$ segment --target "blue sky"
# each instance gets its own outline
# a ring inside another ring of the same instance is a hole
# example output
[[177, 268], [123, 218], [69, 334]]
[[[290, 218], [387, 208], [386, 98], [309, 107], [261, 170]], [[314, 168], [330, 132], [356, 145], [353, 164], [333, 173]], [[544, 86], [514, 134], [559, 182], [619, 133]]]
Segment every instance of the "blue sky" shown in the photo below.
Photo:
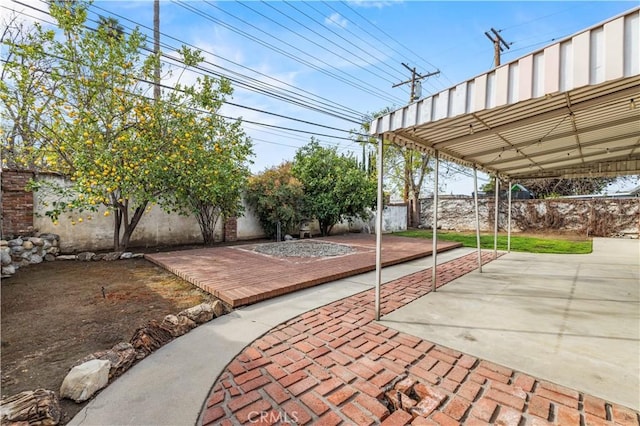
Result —
[[[440, 91], [491, 69], [493, 65], [493, 46], [484, 33], [494, 27], [511, 46], [501, 57], [504, 64], [637, 6], [639, 1], [490, 2], [376, 1], [250, 2], [176, 0], [161, 2], [161, 23], [162, 41], [175, 48], [184, 42], [200, 47], [208, 58], [204, 68], [226, 74], [237, 72], [243, 74], [239, 81], [251, 76], [253, 86], [271, 85], [266, 89], [288, 99], [295, 93], [298, 104], [278, 100], [234, 84], [236, 89], [232, 101], [237, 104], [330, 127], [316, 126], [237, 106], [225, 106], [223, 114], [262, 124], [296, 129], [344, 138], [347, 130], [357, 128], [358, 117], [388, 107], [397, 108], [408, 102], [408, 85], [392, 89], [393, 85], [411, 77], [401, 63], [407, 64], [423, 74], [439, 70], [440, 74], [423, 81], [423, 96]], [[310, 134], [246, 123], [245, 130], [253, 138], [255, 155], [252, 170], [256, 172], [293, 158], [297, 148], [309, 142]], [[114, 14], [126, 28], [137, 25], [153, 27], [153, 1], [99, 1], [94, 2], [93, 17]], [[470, 179], [460, 176], [446, 183], [444, 192], [471, 193]], [[340, 152], [348, 152], [358, 146], [351, 141], [318, 135], [322, 143], [337, 146]], [[310, 103], [329, 114], [308, 109], [298, 105]], [[1, 0], [0, 4], [11, 7], [11, 0]], [[182, 79], [194, 79], [195, 75], [184, 74]]]

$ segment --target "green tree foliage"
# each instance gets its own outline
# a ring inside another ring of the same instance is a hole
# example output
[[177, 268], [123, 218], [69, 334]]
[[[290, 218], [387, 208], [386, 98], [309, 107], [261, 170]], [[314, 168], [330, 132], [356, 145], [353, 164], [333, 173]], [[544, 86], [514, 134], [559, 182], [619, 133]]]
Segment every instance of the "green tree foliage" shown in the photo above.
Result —
[[329, 235], [333, 226], [343, 220], [348, 220], [355, 217], [368, 218], [369, 209], [374, 207], [376, 200], [376, 184], [375, 177], [370, 175], [359, 166], [356, 159], [339, 155], [336, 148], [329, 148], [323, 147], [313, 138], [309, 144], [299, 149], [296, 153], [292, 170], [293, 174], [302, 184], [304, 192], [303, 213], [307, 218], [316, 218], [319, 222], [322, 235]]
[[[386, 191], [401, 194], [405, 202], [411, 202], [412, 210], [410, 226], [418, 226], [420, 219], [420, 205], [419, 200], [426, 177], [432, 170], [432, 156], [394, 144], [388, 141], [384, 141], [383, 150], [383, 161]], [[353, 139], [363, 145], [363, 160], [367, 151], [375, 155], [376, 138], [361, 136], [369, 134], [370, 122], [364, 122], [358, 132], [352, 131]], [[373, 113], [371, 117], [377, 117], [387, 114], [393, 110], [389, 106], [377, 112]], [[375, 158], [368, 162], [375, 167]], [[365, 145], [369, 146], [365, 152]]]
[[[0, 47], [3, 59], [0, 70], [0, 101], [2, 105], [0, 109], [0, 135], [2, 167], [7, 168], [37, 170], [48, 170], [47, 157], [43, 151], [42, 142], [38, 136], [42, 129], [41, 116], [54, 99], [50, 90], [43, 91], [52, 68], [53, 60], [42, 47], [38, 35], [41, 31], [38, 26], [30, 28], [14, 16], [1, 23], [4, 29], [0, 38]], [[20, 54], [21, 46], [29, 46], [29, 55]]]
[[[114, 216], [114, 250], [125, 250], [132, 234], [150, 203], [163, 201], [176, 210], [195, 213], [215, 222], [220, 214], [238, 213], [239, 189], [248, 173], [242, 163], [250, 153], [250, 143], [241, 131], [239, 123], [227, 124], [215, 114], [231, 89], [228, 82], [202, 78], [195, 87], [180, 87], [157, 101], [151, 98], [153, 76], [158, 62], [157, 55], [143, 56], [146, 40], [138, 30], [125, 35], [115, 20], [103, 19], [95, 31], [86, 27], [87, 3], [60, 1], [50, 4], [50, 15], [56, 19], [60, 32], [47, 31], [37, 26], [27, 35], [8, 45], [12, 60], [7, 65], [8, 80], [0, 86], [0, 99], [16, 111], [17, 119], [27, 117], [28, 133], [22, 128], [22, 147], [28, 147], [44, 168], [62, 173], [70, 178], [72, 186], [34, 187], [53, 191], [58, 197], [47, 213], [54, 221], [64, 212], [79, 213], [106, 205], [105, 215]], [[184, 50], [183, 55], [189, 66], [199, 59], [198, 53]], [[49, 68], [36, 73], [37, 81], [27, 75], [44, 60]]]
[[282, 231], [286, 233], [296, 233], [302, 219], [302, 203], [304, 194], [301, 182], [292, 175], [292, 163], [286, 162], [278, 166], [270, 168], [250, 178], [246, 195], [247, 201], [257, 215], [266, 235], [271, 238], [276, 235], [278, 222], [280, 222]]
[[[609, 184], [615, 182], [617, 178], [603, 177], [597, 178], [570, 178], [527, 179], [511, 182], [521, 184], [534, 194], [534, 198], [550, 198], [562, 196], [582, 195], [597, 194], [604, 190]], [[481, 189], [486, 192], [495, 192], [495, 179], [491, 179], [487, 184], [483, 185]], [[505, 190], [505, 183], [501, 182], [500, 186], [501, 192]]]
[[[142, 216], [149, 202], [153, 201], [159, 190], [152, 177], [159, 151], [157, 147], [158, 135], [154, 135], [148, 124], [154, 121], [152, 103], [144, 96], [149, 86], [142, 81], [149, 78], [154, 58], [143, 60], [140, 53], [144, 47], [144, 37], [136, 30], [130, 36], [119, 35], [108, 25], [99, 26], [95, 31], [85, 27], [87, 3], [51, 2], [50, 13], [57, 22], [60, 33], [36, 27], [24, 41], [10, 46], [12, 54], [17, 60], [7, 66], [11, 67], [13, 76], [24, 75], [25, 66], [45, 57], [52, 61], [36, 88], [39, 94], [22, 103], [23, 114], [35, 117], [32, 137], [38, 141], [29, 143], [38, 149], [37, 155], [47, 168], [69, 176], [73, 184], [69, 187], [52, 186], [48, 188], [60, 197], [47, 213], [55, 220], [65, 211], [96, 210], [101, 203], [109, 208], [104, 214], [114, 213], [114, 248], [118, 250], [126, 248], [132, 233]], [[8, 82], [7, 87], [14, 89], [22, 84], [20, 79]]]
[[404, 147], [389, 143], [384, 150], [384, 170], [390, 185], [394, 190], [401, 193], [405, 202], [410, 202], [412, 207], [411, 214], [411, 221], [410, 226], [418, 226], [420, 219], [420, 203], [419, 201], [424, 183], [427, 176], [432, 170], [431, 164], [433, 160], [432, 156]]
[[206, 76], [198, 79], [196, 86], [183, 88], [178, 86], [161, 105], [166, 109], [158, 116], [163, 117], [162, 127], [163, 139], [170, 142], [168, 155], [161, 156], [157, 177], [165, 183], [161, 203], [165, 209], [177, 211], [184, 214], [193, 214], [198, 219], [204, 244], [214, 244], [215, 228], [220, 218], [235, 216], [242, 212], [241, 194], [249, 176], [248, 159], [252, 154], [252, 143], [242, 130], [240, 121], [228, 122], [217, 114], [225, 99], [232, 91], [228, 80], [214, 80]]

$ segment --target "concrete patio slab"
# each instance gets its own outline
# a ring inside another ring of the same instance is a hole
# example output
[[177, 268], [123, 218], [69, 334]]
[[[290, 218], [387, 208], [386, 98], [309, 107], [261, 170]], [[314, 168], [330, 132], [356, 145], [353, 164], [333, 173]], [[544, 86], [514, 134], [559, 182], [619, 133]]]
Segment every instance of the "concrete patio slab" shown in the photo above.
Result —
[[485, 266], [482, 273], [475, 271], [452, 282], [436, 293], [431, 293], [383, 317], [380, 324], [571, 388], [577, 389], [636, 410], [640, 409], [640, 246], [639, 240], [595, 239], [593, 253], [586, 255], [553, 255], [509, 253]]
[[[228, 364], [251, 342], [283, 322], [314, 309], [373, 288], [375, 281], [375, 273], [369, 272], [298, 291], [237, 309], [230, 313], [202, 325], [161, 348], [136, 365], [102, 391], [70, 421], [69, 425], [85, 426], [112, 425], [191, 425], [196, 424], [201, 408], [214, 382]], [[382, 269], [383, 284], [431, 267], [432, 258], [422, 258]], [[438, 255], [438, 263], [442, 264], [472, 253], [473, 249], [460, 248]]]

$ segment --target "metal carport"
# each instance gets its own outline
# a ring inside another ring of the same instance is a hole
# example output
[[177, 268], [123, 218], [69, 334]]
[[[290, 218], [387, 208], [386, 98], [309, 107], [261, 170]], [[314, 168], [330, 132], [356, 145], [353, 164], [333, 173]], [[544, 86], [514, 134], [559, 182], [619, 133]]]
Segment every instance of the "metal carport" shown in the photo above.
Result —
[[[378, 155], [381, 160], [383, 141], [388, 141], [483, 171], [507, 181], [520, 178], [579, 177], [617, 176], [640, 173], [640, 104], [640, 65], [640, 6], [497, 68], [373, 120], [369, 132], [378, 138]], [[381, 271], [381, 232], [377, 233], [376, 319], [379, 319], [379, 294]], [[382, 161], [378, 161], [378, 212], [382, 211]], [[434, 250], [433, 285], [436, 281], [436, 254]], [[377, 214], [377, 230], [381, 229], [381, 214]], [[434, 191], [434, 206], [437, 210], [437, 191]], [[434, 248], [437, 226], [434, 222]]]

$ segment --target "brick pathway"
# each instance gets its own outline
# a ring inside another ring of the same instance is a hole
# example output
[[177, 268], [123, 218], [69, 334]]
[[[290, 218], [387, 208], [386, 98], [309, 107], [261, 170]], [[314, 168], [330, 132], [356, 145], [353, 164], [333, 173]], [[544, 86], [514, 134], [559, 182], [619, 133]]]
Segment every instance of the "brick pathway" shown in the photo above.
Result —
[[[486, 425], [639, 425], [639, 413], [574, 390], [559, 386], [377, 324], [373, 320], [373, 290], [369, 290], [305, 313], [277, 327], [250, 345], [229, 364], [214, 384], [199, 420], [200, 425], [275, 424], [360, 425], [380, 424], [385, 425]], [[382, 313], [386, 314], [429, 292], [431, 272], [426, 270], [398, 279], [381, 288]], [[379, 399], [403, 376], [418, 381], [428, 396], [421, 416], [413, 418], [405, 411], [397, 410], [392, 413]], [[477, 268], [477, 254], [473, 253], [439, 266], [439, 287]], [[484, 253], [483, 262], [492, 260], [492, 253]]]
[[[255, 245], [207, 248], [194, 250], [147, 254], [145, 258], [161, 266], [206, 291], [221, 299], [233, 307], [249, 304], [309, 287], [370, 271], [375, 269], [375, 236], [367, 234], [349, 234], [319, 239], [313, 241], [329, 241], [350, 246], [355, 249], [355, 253], [343, 256], [318, 258], [281, 258], [268, 256], [252, 251]], [[420, 239], [384, 235], [382, 248], [383, 252], [383, 267], [427, 256], [433, 254], [431, 241]], [[460, 247], [460, 243], [438, 242], [438, 252]]]

